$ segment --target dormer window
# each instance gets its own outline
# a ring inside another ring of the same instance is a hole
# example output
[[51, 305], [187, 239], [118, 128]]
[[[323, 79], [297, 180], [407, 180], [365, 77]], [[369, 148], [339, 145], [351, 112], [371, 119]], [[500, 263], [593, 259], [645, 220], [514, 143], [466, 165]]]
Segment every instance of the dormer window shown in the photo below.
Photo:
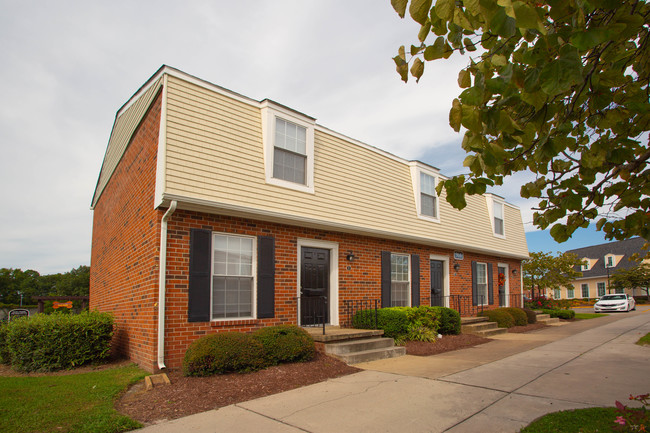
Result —
[[505, 210], [504, 212], [505, 202], [501, 197], [490, 194], [485, 194], [488, 211], [488, 214], [491, 220], [491, 224], [493, 231], [493, 236], [501, 238], [505, 238]]
[[439, 202], [436, 190], [438, 179], [438, 174], [437, 169], [417, 161], [410, 161], [410, 167], [416, 208], [418, 217], [429, 221], [440, 222], [439, 213]]
[[590, 260], [587, 258], [583, 258], [582, 263], [580, 266], [580, 271], [588, 271], [590, 268]]
[[315, 120], [309, 117], [268, 100], [262, 102], [262, 125], [264, 153], [265, 175], [267, 183], [303, 192], [314, 193], [314, 132]]
[[437, 211], [437, 205], [436, 182], [435, 178], [421, 171], [420, 176], [420, 195], [421, 207], [420, 211], [421, 215], [428, 216], [434, 218], [438, 218]]
[[612, 255], [606, 255], [604, 258], [605, 262], [605, 266], [606, 268], [610, 268], [615, 266], [614, 260], [614, 256]]
[[306, 150], [306, 128], [277, 117], [276, 118], [274, 147], [273, 166], [273, 177], [279, 179], [304, 185], [305, 179], [307, 157]]

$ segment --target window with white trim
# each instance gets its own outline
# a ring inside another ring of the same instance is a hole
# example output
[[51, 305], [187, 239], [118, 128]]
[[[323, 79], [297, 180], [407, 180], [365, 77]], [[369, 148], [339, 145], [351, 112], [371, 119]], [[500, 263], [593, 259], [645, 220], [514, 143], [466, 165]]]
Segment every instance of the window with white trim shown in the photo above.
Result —
[[605, 267], [608, 268], [614, 267], [614, 256], [612, 255], [606, 255], [605, 258]]
[[573, 299], [575, 296], [574, 292], [574, 288], [567, 288], [567, 299]]
[[561, 298], [561, 290], [559, 289], [553, 289], [554, 291], [554, 296], [553, 296], [556, 300]]
[[391, 254], [391, 307], [400, 306], [408, 307], [410, 304], [410, 255], [395, 254]]
[[582, 283], [581, 286], [582, 298], [589, 298], [589, 285], [586, 283]]
[[306, 165], [307, 161], [306, 146], [306, 128], [280, 118], [276, 117], [273, 163], [273, 177], [279, 179], [304, 185], [306, 180]]
[[487, 268], [487, 264], [478, 262], [476, 264], [476, 279], [477, 297], [478, 305], [488, 305], [488, 291]]
[[504, 231], [504, 204], [500, 202], [495, 201], [493, 204], [494, 234], [497, 235], [504, 236], [505, 232]]
[[581, 260], [583, 260], [582, 264], [580, 266], [580, 270], [584, 272], [584, 271], [588, 271], [590, 268], [590, 261], [588, 258], [584, 258]]
[[266, 183], [305, 192], [314, 193], [314, 133], [315, 123], [314, 119], [267, 100], [262, 103], [262, 122], [265, 171]]
[[436, 188], [436, 178], [423, 172], [420, 172], [420, 215], [427, 216], [436, 219], [438, 218], [438, 208]]
[[254, 317], [254, 307], [255, 268], [254, 264], [256, 244], [255, 238], [243, 236], [215, 233], [213, 237], [212, 295], [212, 304], [211, 315], [212, 319], [250, 318]]
[[597, 285], [597, 293], [599, 297], [601, 297], [605, 295], [606, 291], [606, 287], [605, 282], [598, 282]]

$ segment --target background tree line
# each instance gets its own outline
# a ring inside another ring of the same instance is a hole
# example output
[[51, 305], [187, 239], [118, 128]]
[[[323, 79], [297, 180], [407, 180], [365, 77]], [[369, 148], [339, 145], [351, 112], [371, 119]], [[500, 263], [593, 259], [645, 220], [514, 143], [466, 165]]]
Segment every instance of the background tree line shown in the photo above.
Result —
[[33, 305], [37, 303], [32, 300], [32, 296], [87, 296], [89, 292], [89, 266], [82, 265], [68, 272], [46, 275], [40, 275], [38, 271], [7, 268], [0, 268], [0, 304], [21, 304], [21, 294], [23, 305]]

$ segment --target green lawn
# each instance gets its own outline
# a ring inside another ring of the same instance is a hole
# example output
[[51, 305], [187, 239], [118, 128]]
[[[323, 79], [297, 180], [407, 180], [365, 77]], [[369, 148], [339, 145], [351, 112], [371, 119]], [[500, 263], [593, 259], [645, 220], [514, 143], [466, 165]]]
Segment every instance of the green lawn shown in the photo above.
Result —
[[557, 412], [546, 415], [519, 431], [522, 433], [584, 433], [606, 432], [613, 431], [614, 421], [618, 415], [615, 408], [590, 408]]
[[639, 341], [635, 344], [642, 345], [650, 345], [650, 333], [647, 334], [639, 339]]
[[60, 376], [22, 377], [0, 377], [0, 432], [68, 432], [113, 433], [126, 431], [141, 427], [139, 423], [116, 412], [113, 407], [114, 399], [129, 385], [143, 378], [147, 374], [134, 365], [101, 371]]
[[590, 319], [607, 316], [607, 314], [595, 313], [576, 313], [575, 315], [575, 319], [585, 320], [586, 319]]

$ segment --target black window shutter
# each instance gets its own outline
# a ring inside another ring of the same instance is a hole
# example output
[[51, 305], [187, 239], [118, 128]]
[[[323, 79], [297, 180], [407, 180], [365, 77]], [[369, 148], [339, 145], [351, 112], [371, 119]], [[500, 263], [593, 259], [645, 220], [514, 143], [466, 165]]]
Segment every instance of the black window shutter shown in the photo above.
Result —
[[258, 280], [257, 285], [257, 318], [271, 318], [275, 317], [274, 298], [275, 300], [275, 247], [274, 238], [269, 236], [258, 236], [258, 263], [257, 276]]
[[493, 271], [492, 264], [488, 262], [487, 267], [488, 289], [488, 302], [490, 305], [494, 305], [493, 286]]
[[471, 262], [472, 274], [472, 303], [473, 307], [478, 305], [478, 300], [477, 279], [477, 262], [473, 261]]
[[190, 236], [189, 278], [188, 283], [188, 322], [205, 322], [210, 321], [210, 288], [211, 266], [211, 244], [212, 234], [210, 230], [196, 229], [190, 229]]
[[382, 308], [387, 308], [391, 306], [391, 252], [387, 251], [381, 251], [381, 298]]
[[411, 305], [412, 307], [416, 307], [420, 306], [420, 256], [414, 253], [411, 257], [411, 296], [412, 294]]

